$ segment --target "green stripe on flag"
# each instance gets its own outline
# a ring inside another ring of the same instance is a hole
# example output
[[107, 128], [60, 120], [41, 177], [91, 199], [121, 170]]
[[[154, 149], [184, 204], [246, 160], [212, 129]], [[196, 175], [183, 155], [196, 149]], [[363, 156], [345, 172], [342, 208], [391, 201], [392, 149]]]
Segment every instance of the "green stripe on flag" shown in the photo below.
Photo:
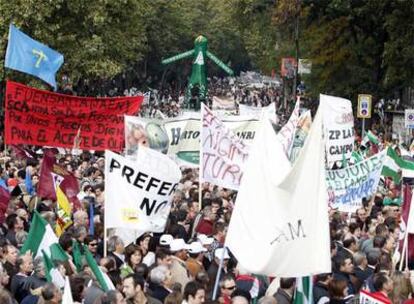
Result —
[[48, 224], [46, 220], [42, 218], [42, 216], [36, 211], [34, 211], [34, 215], [33, 216], [32, 221], [27, 239], [23, 245], [20, 251], [21, 254], [23, 254], [30, 250], [32, 254], [34, 254], [36, 257], [42, 240], [44, 236], [46, 231], [46, 227]]
[[294, 297], [293, 304], [308, 304], [313, 303], [313, 297], [312, 282], [311, 277], [307, 277], [297, 278], [296, 281], [296, 289]]
[[101, 269], [100, 269], [91, 253], [85, 245], [83, 246], [85, 255], [86, 261], [89, 267], [90, 267], [101, 287], [105, 292], [109, 290], [109, 288], [106, 282]]

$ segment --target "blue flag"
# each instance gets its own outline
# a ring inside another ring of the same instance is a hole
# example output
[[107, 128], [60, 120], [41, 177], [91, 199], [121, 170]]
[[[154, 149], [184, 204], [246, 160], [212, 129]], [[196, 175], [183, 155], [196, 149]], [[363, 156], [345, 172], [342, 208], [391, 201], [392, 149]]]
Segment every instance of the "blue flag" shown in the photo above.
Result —
[[50, 84], [56, 91], [56, 84], [55, 75], [63, 63], [64, 60], [63, 55], [43, 44], [31, 38], [17, 29], [14, 25], [10, 24], [8, 43], [5, 60], [5, 67], [29, 74], [30, 74], [39, 78]]

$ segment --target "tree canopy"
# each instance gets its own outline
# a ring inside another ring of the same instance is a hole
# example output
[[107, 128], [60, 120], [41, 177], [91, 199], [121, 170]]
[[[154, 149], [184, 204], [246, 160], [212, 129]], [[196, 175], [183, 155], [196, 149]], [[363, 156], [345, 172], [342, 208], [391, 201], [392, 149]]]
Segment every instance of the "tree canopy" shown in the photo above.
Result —
[[[161, 60], [192, 48], [195, 37], [203, 33], [209, 40], [209, 49], [236, 72], [253, 69], [269, 75], [272, 70], [279, 71], [282, 57], [295, 57], [295, 22], [299, 22], [299, 57], [312, 60], [312, 74], [303, 77], [314, 95], [323, 92], [348, 97], [361, 93], [371, 93], [377, 96], [389, 95], [413, 84], [414, 64], [414, 0], [397, 1], [391, 0], [203, 0], [196, 1], [186, 0], [91, 0], [63, 0], [45, 1], [23, 0], [18, 1], [0, 0], [2, 16], [0, 20], [1, 58], [2, 69], [7, 42], [9, 24], [13, 23], [33, 38], [64, 54], [65, 62], [57, 76], [68, 75], [73, 82], [83, 79], [94, 81], [125, 75], [135, 80], [137, 85], [154, 83], [169, 75], [185, 80], [190, 71], [191, 60], [165, 67], [161, 64]], [[7, 77], [28, 80], [27, 76], [7, 70]], [[209, 64], [209, 75], [224, 75], [223, 71]]]

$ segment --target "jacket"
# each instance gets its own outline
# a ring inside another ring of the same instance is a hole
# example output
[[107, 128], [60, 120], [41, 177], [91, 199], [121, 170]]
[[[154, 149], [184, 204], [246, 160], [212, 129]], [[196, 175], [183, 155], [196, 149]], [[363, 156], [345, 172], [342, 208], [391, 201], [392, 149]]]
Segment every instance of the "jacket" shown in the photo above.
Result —
[[278, 304], [289, 304], [293, 303], [293, 297], [290, 295], [284, 290], [280, 288], [279, 288], [275, 294], [274, 295], [275, 299], [276, 298]]

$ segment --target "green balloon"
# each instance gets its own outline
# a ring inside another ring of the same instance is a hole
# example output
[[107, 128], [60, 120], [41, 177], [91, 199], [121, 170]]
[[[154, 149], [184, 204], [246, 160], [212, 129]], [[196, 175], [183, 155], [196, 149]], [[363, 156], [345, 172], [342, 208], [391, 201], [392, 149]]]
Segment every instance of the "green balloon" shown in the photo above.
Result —
[[147, 124], [145, 128], [147, 133], [148, 140], [150, 148], [162, 153], [166, 154], [168, 150], [169, 144], [169, 139], [167, 134], [163, 127], [156, 123], [152, 122], [151, 122]]

